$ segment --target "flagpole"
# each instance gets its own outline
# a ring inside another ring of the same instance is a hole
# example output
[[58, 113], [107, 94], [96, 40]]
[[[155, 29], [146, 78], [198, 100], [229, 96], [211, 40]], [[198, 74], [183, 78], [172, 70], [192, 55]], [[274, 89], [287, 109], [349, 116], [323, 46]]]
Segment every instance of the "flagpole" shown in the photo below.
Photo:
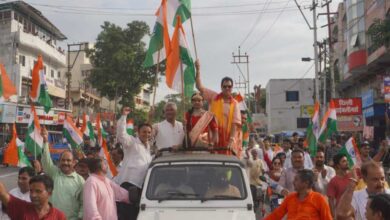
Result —
[[158, 74], [160, 70], [159, 71], [160, 59], [160, 52], [161, 50], [158, 51], [157, 62], [156, 71], [154, 83], [154, 90], [153, 94], [152, 105], [150, 106], [154, 106], [155, 104], [156, 93], [158, 82]]
[[192, 35], [193, 39], [194, 49], [196, 59], [198, 59], [197, 49], [196, 44], [194, 30], [192, 16], [191, 14], [190, 20]]
[[[181, 60], [180, 62], [180, 66], [181, 80], [182, 98], [183, 114], [185, 120], [185, 111], [186, 107], [185, 102], [185, 98], [184, 81], [184, 77], [183, 64]], [[186, 128], [184, 128], [185, 132], [185, 148], [188, 149], [188, 134]], [[180, 35], [182, 34], [178, 34], [179, 41], [180, 43]], [[180, 19], [179, 15], [178, 18], [178, 22], [181, 22]], [[179, 32], [181, 31], [180, 29]]]

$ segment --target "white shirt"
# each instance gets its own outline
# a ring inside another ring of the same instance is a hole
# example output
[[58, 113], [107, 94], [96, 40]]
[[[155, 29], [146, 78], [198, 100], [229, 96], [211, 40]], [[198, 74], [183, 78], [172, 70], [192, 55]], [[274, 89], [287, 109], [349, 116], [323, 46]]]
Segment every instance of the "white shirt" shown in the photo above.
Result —
[[[304, 168], [307, 169], [311, 169], [313, 168], [313, 164], [310, 156], [307, 152], [304, 152]], [[290, 149], [286, 154], [286, 159], [284, 163], [284, 168], [287, 169], [292, 167], [291, 154], [292, 151]]]
[[336, 175], [335, 171], [332, 167], [325, 165], [324, 166], [325, 171], [326, 169], [326, 174], [325, 179], [320, 172], [318, 175], [318, 180], [314, 182], [314, 187], [316, 191], [324, 195], [326, 195], [327, 191], [327, 188], [328, 184], [332, 178]]
[[[10, 194], [15, 197], [28, 202], [31, 202], [30, 196], [30, 192], [28, 190], [26, 193], [22, 193], [19, 187], [17, 187], [9, 191], [9, 195]], [[2, 207], [0, 203], [0, 220], [8, 220], [10, 219], [8, 215], [2, 211]]]
[[152, 157], [150, 153], [150, 147], [148, 143], [146, 146], [139, 139], [127, 134], [126, 129], [126, 116], [122, 116], [118, 121], [117, 126], [117, 140], [122, 144], [124, 153], [124, 158], [122, 162], [122, 166], [115, 180], [119, 184], [126, 182], [128, 182], [133, 184], [142, 189], [142, 187], [146, 174], [149, 165], [152, 160]]
[[[366, 210], [366, 206], [368, 198], [369, 197], [367, 192], [366, 188], [361, 190], [353, 192], [352, 202], [351, 204], [354, 209], [355, 220], [366, 220], [366, 215], [365, 217]], [[390, 194], [390, 190], [389, 189], [385, 189], [385, 193], [388, 194]]]
[[154, 132], [154, 136], [156, 143], [156, 145], [159, 150], [162, 149], [171, 147], [175, 145], [181, 145], [183, 144], [184, 136], [185, 136], [184, 132], [183, 125], [181, 122], [175, 121], [174, 127], [173, 125], [166, 120], [162, 121], [153, 125]]

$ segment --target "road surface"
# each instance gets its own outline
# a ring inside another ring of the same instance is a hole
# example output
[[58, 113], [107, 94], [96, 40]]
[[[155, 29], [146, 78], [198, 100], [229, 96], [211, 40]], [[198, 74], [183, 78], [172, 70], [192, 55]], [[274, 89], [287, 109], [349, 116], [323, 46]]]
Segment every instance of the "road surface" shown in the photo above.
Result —
[[11, 189], [16, 187], [17, 186], [17, 182], [18, 172], [19, 168], [9, 167], [4, 167], [0, 166], [0, 182], [1, 182], [6, 186], [7, 190], [11, 190]]

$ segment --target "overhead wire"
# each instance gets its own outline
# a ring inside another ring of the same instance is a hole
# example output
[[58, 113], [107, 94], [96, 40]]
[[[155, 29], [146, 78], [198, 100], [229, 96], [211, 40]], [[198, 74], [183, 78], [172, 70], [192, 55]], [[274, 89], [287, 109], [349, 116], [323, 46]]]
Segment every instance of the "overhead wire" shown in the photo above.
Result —
[[[254, 31], [261, 20], [261, 17], [262, 19], [264, 13], [262, 12], [260, 12], [257, 17], [255, 21], [251, 27], [251, 28], [247, 34], [244, 38], [239, 45], [240, 47], [246, 42], [249, 37], [253, 32]], [[266, 2], [263, 8], [263, 10], [266, 10], [268, 7], [270, 2], [272, 2], [272, 0], [266, 0]]]
[[297, 80], [285, 89], [283, 90], [285, 91], [277, 93], [273, 93], [269, 94], [272, 96], [279, 95], [286, 93], [284, 92], [287, 91], [292, 88], [298, 83], [302, 80], [303, 80], [313, 67], [314, 65], [314, 63], [312, 63], [312, 64], [298, 80]]
[[253, 44], [249, 47], [248, 52], [252, 50], [266, 37], [278, 20], [286, 9], [290, 1], [291, 0], [288, 0], [282, 9], [272, 23], [262, 36]]

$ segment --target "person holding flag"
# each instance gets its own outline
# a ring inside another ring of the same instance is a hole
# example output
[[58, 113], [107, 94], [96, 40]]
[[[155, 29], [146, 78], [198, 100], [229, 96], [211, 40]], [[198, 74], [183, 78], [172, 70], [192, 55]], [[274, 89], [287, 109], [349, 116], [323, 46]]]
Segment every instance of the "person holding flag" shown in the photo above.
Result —
[[53, 205], [63, 212], [68, 220], [78, 220], [82, 218], [83, 214], [83, 202], [82, 198], [83, 192], [84, 178], [75, 172], [74, 167], [76, 163], [75, 159], [71, 151], [67, 150], [62, 153], [59, 160], [59, 167], [55, 166], [51, 158], [49, 149], [48, 140], [48, 133], [45, 127], [43, 127], [41, 133], [43, 141], [43, 148], [41, 161], [44, 172], [53, 179], [54, 183], [54, 189], [52, 195], [50, 199]]
[[[152, 130], [152, 125], [145, 123], [138, 125], [138, 137], [134, 137], [128, 134], [126, 130], [126, 120], [128, 115], [132, 110], [128, 107], [124, 107], [122, 111], [122, 115], [117, 124], [117, 138], [118, 142], [122, 144], [124, 153], [123, 165], [122, 168], [116, 177], [114, 181], [122, 186], [126, 186], [126, 188], [133, 186], [137, 188], [141, 191], [148, 167], [152, 160], [152, 155], [151, 157], [150, 150], [149, 139], [151, 138]], [[139, 207], [135, 204], [129, 204], [126, 210], [125, 219], [136, 219], [139, 211]]]
[[241, 127], [241, 115], [238, 103], [232, 96], [233, 80], [229, 77], [224, 77], [221, 81], [221, 88], [222, 92], [218, 93], [209, 89], [205, 88], [202, 83], [200, 77], [200, 65], [198, 59], [195, 63], [196, 69], [196, 86], [203, 96], [208, 102], [210, 107], [210, 111], [215, 114], [217, 120], [218, 130], [218, 143], [216, 148], [228, 148], [228, 150], [223, 149], [217, 153], [230, 155], [231, 153], [235, 154], [239, 151], [235, 146], [239, 146], [238, 141], [239, 130]]

